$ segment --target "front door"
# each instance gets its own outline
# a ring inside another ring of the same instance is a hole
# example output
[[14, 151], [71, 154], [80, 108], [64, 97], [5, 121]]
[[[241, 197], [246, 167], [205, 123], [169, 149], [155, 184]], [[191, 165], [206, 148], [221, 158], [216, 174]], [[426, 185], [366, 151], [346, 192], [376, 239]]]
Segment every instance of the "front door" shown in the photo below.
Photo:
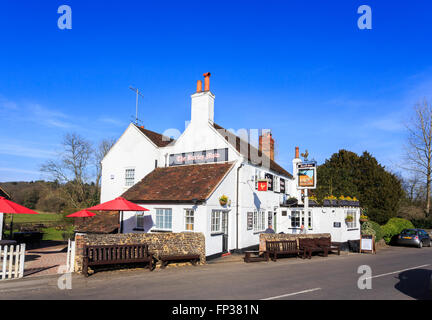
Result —
[[222, 239], [223, 243], [222, 244], [222, 251], [225, 252], [223, 253], [228, 252], [228, 212], [226, 211], [222, 211], [222, 230], [223, 234]]

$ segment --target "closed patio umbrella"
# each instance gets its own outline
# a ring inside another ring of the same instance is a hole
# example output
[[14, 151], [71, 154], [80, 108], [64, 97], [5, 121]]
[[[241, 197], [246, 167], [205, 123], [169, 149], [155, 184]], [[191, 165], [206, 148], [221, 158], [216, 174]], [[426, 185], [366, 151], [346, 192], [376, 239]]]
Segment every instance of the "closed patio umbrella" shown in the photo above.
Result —
[[149, 210], [134, 203], [129, 201], [122, 197], [118, 197], [113, 200], [111, 200], [89, 208], [86, 209], [88, 210], [105, 211], [119, 211], [121, 212], [120, 223], [121, 223], [119, 233], [122, 233], [123, 229], [123, 211], [149, 211]]
[[[0, 197], [0, 211], [1, 213], [14, 214], [38, 214], [38, 213], [30, 209], [25, 207], [6, 199], [5, 197]], [[13, 234], [13, 215], [11, 218], [11, 228], [10, 237], [12, 240]]]

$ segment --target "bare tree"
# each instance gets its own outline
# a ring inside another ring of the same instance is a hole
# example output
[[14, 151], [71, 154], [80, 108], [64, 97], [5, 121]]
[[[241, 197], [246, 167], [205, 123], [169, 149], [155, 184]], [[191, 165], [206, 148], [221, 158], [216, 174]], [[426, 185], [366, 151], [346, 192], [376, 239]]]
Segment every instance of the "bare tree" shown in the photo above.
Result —
[[408, 133], [406, 151], [407, 169], [415, 173], [419, 174], [425, 183], [426, 187], [425, 203], [425, 212], [427, 217], [430, 213], [431, 182], [432, 168], [432, 107], [426, 99], [421, 103], [419, 103], [414, 106], [415, 115], [411, 122], [407, 125]]
[[84, 138], [75, 133], [68, 133], [63, 137], [62, 146], [62, 151], [58, 153], [57, 159], [48, 161], [41, 166], [41, 171], [47, 174], [52, 178], [65, 185], [65, 188], [62, 188], [64, 197], [73, 207], [78, 208], [88, 199], [87, 195], [86, 184], [89, 178], [88, 173], [88, 168], [92, 157], [93, 151], [92, 144]]
[[94, 157], [96, 169], [96, 186], [97, 190], [99, 190], [101, 177], [102, 173], [102, 163], [101, 163], [103, 159], [115, 143], [115, 139], [105, 139], [100, 142], [96, 151], [95, 152], [95, 157]]

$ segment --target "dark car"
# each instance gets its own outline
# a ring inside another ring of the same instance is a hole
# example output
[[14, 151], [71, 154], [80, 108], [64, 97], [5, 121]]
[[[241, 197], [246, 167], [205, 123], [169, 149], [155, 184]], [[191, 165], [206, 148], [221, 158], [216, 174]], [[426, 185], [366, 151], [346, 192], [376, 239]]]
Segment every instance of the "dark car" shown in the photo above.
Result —
[[430, 247], [431, 245], [431, 239], [428, 233], [425, 231], [421, 229], [404, 229], [398, 236], [397, 240], [397, 244], [402, 245], [409, 245], [416, 246], [419, 248], [423, 248], [421, 247], [426, 246]]

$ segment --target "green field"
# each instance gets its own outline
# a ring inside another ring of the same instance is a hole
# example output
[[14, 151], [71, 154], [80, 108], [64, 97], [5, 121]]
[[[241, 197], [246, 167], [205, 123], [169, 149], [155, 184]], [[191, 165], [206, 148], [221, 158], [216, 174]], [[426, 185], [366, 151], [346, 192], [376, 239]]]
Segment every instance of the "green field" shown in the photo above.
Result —
[[[43, 236], [43, 240], [63, 241], [63, 233], [72, 233], [74, 229], [73, 224], [73, 219], [70, 219], [70, 221], [64, 220], [62, 214], [46, 212], [38, 212], [38, 215], [26, 214], [14, 214], [13, 217], [14, 228], [14, 232], [20, 231], [17, 229], [18, 225], [35, 224], [46, 224], [48, 228], [42, 228]], [[5, 224], [10, 224], [11, 218], [11, 214], [4, 214]], [[64, 230], [59, 230], [54, 226], [49, 225], [62, 225]], [[4, 231], [5, 238], [9, 238], [9, 230]]]

